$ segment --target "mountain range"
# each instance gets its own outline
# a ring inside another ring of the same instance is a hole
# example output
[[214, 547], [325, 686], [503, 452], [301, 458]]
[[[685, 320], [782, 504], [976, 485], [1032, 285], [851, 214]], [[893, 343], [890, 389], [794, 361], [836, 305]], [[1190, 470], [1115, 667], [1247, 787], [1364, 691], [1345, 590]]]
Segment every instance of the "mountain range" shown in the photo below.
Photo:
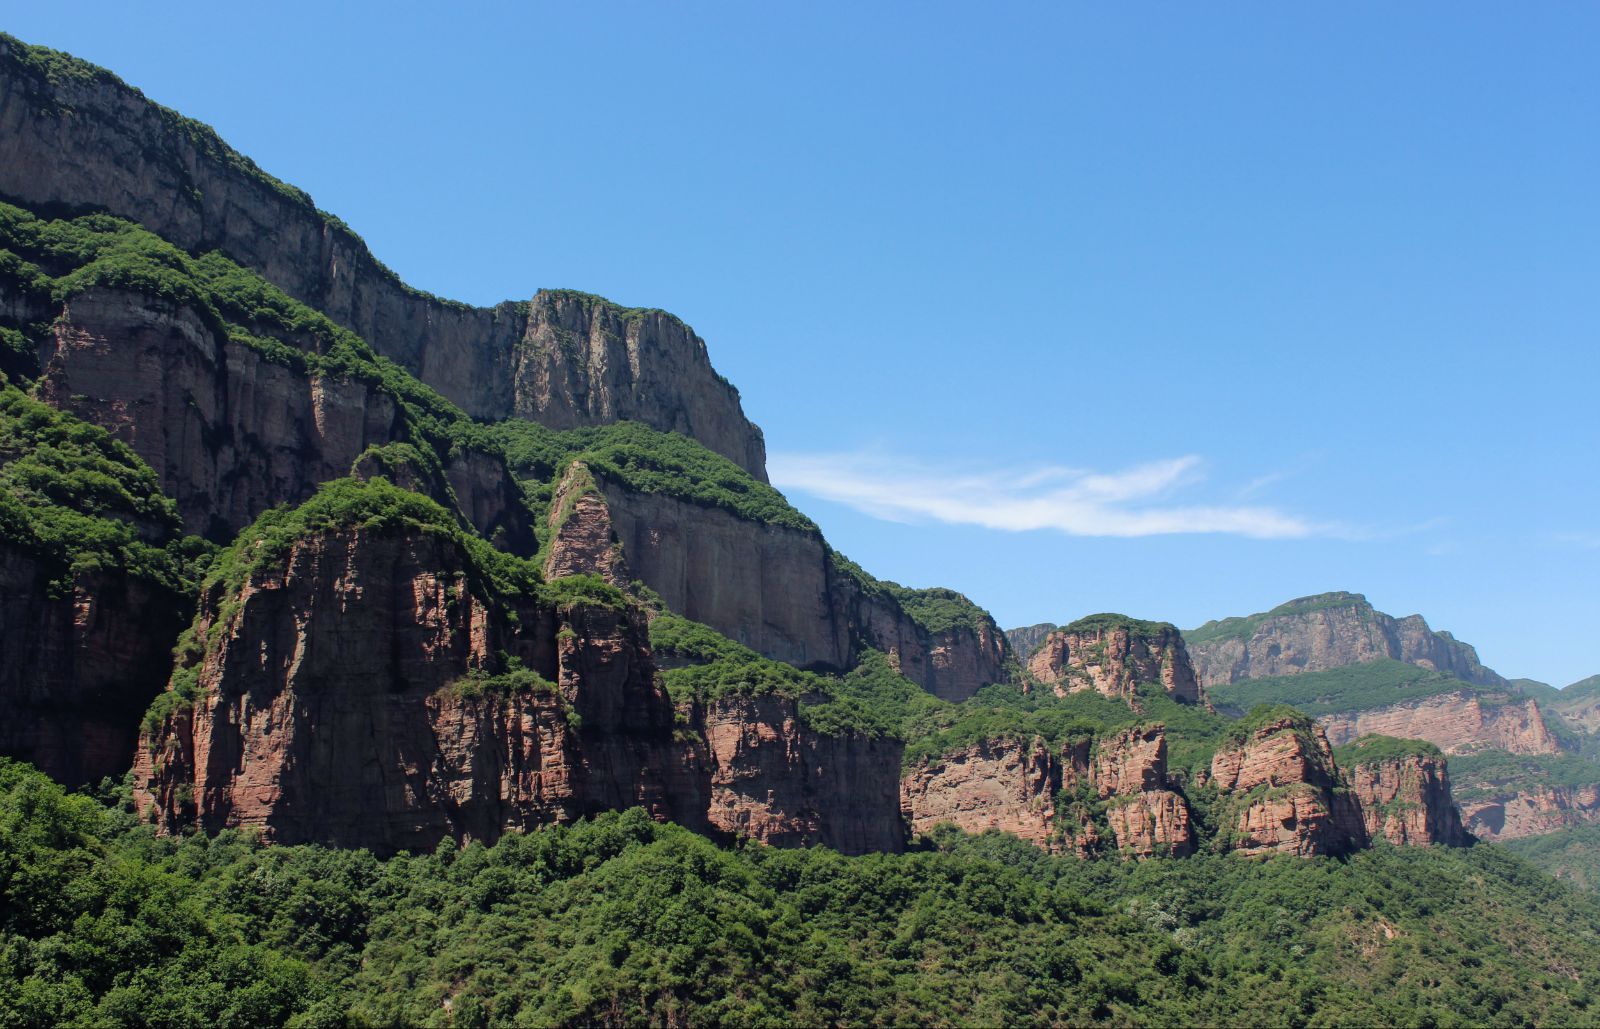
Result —
[[[1349, 593], [1326, 593], [1190, 630], [1109, 612], [1005, 632], [968, 596], [880, 580], [841, 553], [766, 480], [764, 439], [695, 331], [675, 316], [561, 288], [478, 309], [403, 284], [348, 227], [197, 124], [87, 63], [0, 35], [0, 857], [8, 963], [0, 972], [0, 1006], [34, 1017], [138, 1022], [170, 1008], [185, 1021], [671, 1021], [872, 1020], [872, 991], [894, 989], [890, 1020], [1207, 1021], [1264, 989], [1300, 1000], [1262, 1003], [1263, 1020], [1584, 1020], [1600, 980], [1600, 905], [1480, 841], [1547, 839], [1528, 858], [1582, 886], [1600, 805], [1600, 677], [1559, 691], [1484, 668], [1471, 646]], [[119, 956], [113, 918], [167, 889], [195, 921]], [[403, 939], [431, 889], [449, 911], [429, 964]], [[692, 940], [675, 936], [685, 893], [721, 912]], [[554, 934], [480, 961], [473, 950], [548, 924]], [[1445, 968], [1489, 968], [1494, 991], [1474, 993]], [[1381, 970], [1363, 986], [1339, 975], [1353, 953]], [[1221, 946], [1258, 916], [1272, 922], [1259, 942]], [[1018, 972], [1017, 939], [1053, 940]], [[940, 970], [972, 962], [964, 1000]], [[316, 897], [273, 901], [269, 879]], [[1489, 915], [1481, 884], [1517, 915]], [[669, 879], [673, 904], [638, 899]], [[150, 885], [103, 894], [119, 874]]]

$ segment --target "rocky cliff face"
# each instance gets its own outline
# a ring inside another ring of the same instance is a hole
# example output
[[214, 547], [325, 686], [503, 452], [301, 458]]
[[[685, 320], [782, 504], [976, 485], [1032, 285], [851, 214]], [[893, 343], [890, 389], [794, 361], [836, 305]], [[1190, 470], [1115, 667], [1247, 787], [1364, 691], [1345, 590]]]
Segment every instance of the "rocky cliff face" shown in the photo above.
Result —
[[[641, 632], [606, 610], [509, 610], [474, 583], [466, 557], [437, 536], [354, 530], [311, 536], [296, 544], [282, 565], [253, 573], [235, 596], [208, 595], [197, 628], [200, 639], [216, 638], [193, 671], [201, 694], [190, 710], [180, 708], [142, 742], [135, 767], [139, 801], [170, 831], [192, 820], [207, 830], [249, 826], [274, 843], [322, 842], [385, 851], [430, 848], [444, 838], [494, 840], [504, 830], [569, 819], [589, 810], [640, 803], [656, 814], [696, 824], [697, 803], [665, 785], [680, 762], [671, 749], [672, 707], [655, 684]], [[539, 680], [488, 682], [511, 657], [535, 672]], [[572, 712], [595, 721], [575, 733]]]
[[1058, 695], [1092, 689], [1108, 697], [1133, 701], [1138, 684], [1159, 684], [1170, 696], [1183, 702], [1198, 703], [1201, 699], [1200, 689], [1181, 635], [1175, 627], [1162, 623], [1140, 622], [1118, 616], [1093, 616], [1049, 633], [1028, 660], [1027, 669], [1035, 680], [1054, 689]]
[[711, 704], [704, 716], [704, 734], [710, 769], [711, 796], [708, 816], [711, 828], [784, 846], [825, 845], [845, 853], [897, 851], [904, 847], [905, 831], [897, 785], [902, 749], [900, 742], [854, 735], [832, 736], [814, 732], [802, 723], [793, 700], [771, 696], [726, 696]]
[[1035, 651], [1045, 640], [1047, 636], [1059, 627], [1054, 623], [1045, 622], [1029, 626], [1005, 630], [1012, 651], [1024, 665]]
[[902, 802], [912, 831], [923, 835], [941, 823], [952, 823], [966, 832], [979, 833], [992, 829], [1008, 832], [1043, 849], [1054, 850], [1058, 841], [1055, 802], [1063, 783], [1063, 768], [1072, 764], [1051, 751], [1043, 739], [1023, 740], [1000, 738], [980, 742], [909, 770], [902, 782]]
[[171, 708], [141, 741], [135, 766], [138, 804], [167, 832], [188, 825], [255, 828], [272, 842], [319, 842], [387, 851], [429, 849], [443, 839], [491, 841], [506, 831], [632, 805], [708, 832], [744, 833], [776, 844], [822, 843], [849, 852], [898, 849], [904, 841], [897, 792], [899, 742], [813, 732], [800, 722], [792, 699], [728, 697], [687, 713], [677, 711], [660, 686], [641, 618], [630, 609], [578, 603], [551, 607], [497, 597], [454, 543], [428, 532], [348, 529], [312, 535], [296, 542], [283, 561], [252, 572], [236, 594], [214, 586], [196, 625], [196, 639], [213, 641], [173, 681], [192, 680], [198, 700]]
[[1442, 757], [1417, 754], [1410, 754], [1378, 760], [1356, 762], [1346, 769], [1347, 778], [1360, 805], [1367, 834], [1371, 839], [1385, 838], [1395, 845], [1428, 845], [1467, 846], [1471, 841], [1453, 798], [1446, 764]]
[[1507, 791], [1498, 795], [1461, 801], [1461, 813], [1468, 830], [1480, 838], [1492, 841], [1540, 835], [1578, 826], [1600, 824], [1600, 783], [1574, 786], [1552, 785]]
[[1370, 734], [1429, 741], [1450, 755], [1493, 747], [1521, 754], [1556, 754], [1561, 747], [1547, 728], [1537, 701], [1501, 698], [1463, 691], [1436, 695], [1386, 707], [1323, 716], [1318, 720], [1335, 746]]
[[0, 543], [0, 697], [0, 752], [32, 763], [59, 781], [74, 786], [97, 783], [102, 777], [120, 778], [132, 761], [138, 724], [143, 710], [160, 691], [172, 667], [170, 645], [182, 624], [184, 600], [154, 585], [114, 571], [86, 572], [74, 577], [65, 592], [51, 589], [51, 576], [32, 555]]
[[[407, 438], [393, 395], [355, 378], [327, 377], [265, 357], [260, 351], [212, 330], [196, 311], [136, 291], [92, 288], [48, 314], [55, 326], [43, 354], [37, 392], [41, 399], [103, 427], [130, 446], [158, 473], [163, 492], [177, 500], [188, 531], [228, 540], [268, 507], [305, 500], [319, 483], [347, 475], [367, 449]], [[501, 456], [464, 447], [453, 452], [441, 473], [412, 468], [413, 487], [452, 505], [486, 537], [516, 549], [531, 549], [533, 536], [513, 478]]]
[[622, 309], [596, 298], [568, 292], [540, 292], [532, 302], [482, 309], [445, 301], [406, 287], [343, 224], [317, 210], [305, 194], [266, 175], [205, 128], [147, 100], [108, 73], [74, 61], [75, 74], [54, 73], [34, 48], [0, 39], [0, 192], [29, 205], [104, 210], [134, 220], [193, 254], [217, 249], [363, 337], [476, 418], [497, 419], [515, 415], [562, 425], [587, 425], [627, 419], [690, 435], [765, 480], [762, 433], [744, 417], [736, 390], [713, 371], [703, 342], [670, 314]]
[[1211, 780], [1226, 797], [1219, 816], [1221, 830], [1228, 834], [1227, 846], [1246, 855], [1290, 853], [1302, 856], [1344, 853], [1367, 845], [1365, 824], [1357, 800], [1341, 783], [1328, 741], [1320, 728], [1301, 719], [1286, 717], [1269, 721], [1251, 730], [1245, 738], [1217, 750], [1211, 765]]
[[[1188, 804], [1171, 786], [1167, 776], [1165, 732], [1161, 725], [1130, 728], [1103, 738], [1091, 748], [1088, 740], [1074, 740], [1054, 750], [1043, 739], [1021, 740], [1005, 738], [986, 739], [936, 759], [928, 759], [907, 770], [901, 784], [902, 799], [912, 831], [924, 834], [940, 823], [950, 823], [970, 833], [996, 829], [1014, 834], [1049, 852], [1070, 852], [1086, 857], [1110, 842], [1124, 859], [1187, 855], [1194, 849]], [[1080, 798], [1060, 809], [1057, 798], [1085, 790], [1100, 801], [1112, 837], [1103, 841], [1090, 809]]]
[[609, 507], [603, 494], [596, 488], [592, 474], [581, 462], [574, 462], [557, 486], [548, 517], [551, 536], [543, 571], [547, 579], [579, 574], [596, 574], [609, 583], [620, 586], [630, 580], [620, 544], [615, 537]]
[[1170, 789], [1167, 773], [1165, 732], [1161, 726], [1131, 728], [1099, 740], [1095, 756], [1094, 783], [1101, 798], [1110, 800], [1105, 813], [1120, 852], [1124, 857], [1184, 856], [1193, 849], [1188, 806], [1182, 796]]
[[[985, 615], [975, 629], [960, 623], [933, 633], [917, 623], [887, 591], [868, 589], [837, 566], [819, 534], [741, 517], [722, 508], [702, 505], [665, 493], [643, 493], [589, 471], [569, 468], [557, 490], [559, 496], [573, 496], [573, 480], [594, 481], [594, 496], [579, 510], [560, 501], [552, 505], [552, 519], [567, 519], [555, 547], [563, 570], [615, 575], [619, 563], [658, 594], [669, 609], [707, 625], [764, 656], [800, 667], [830, 670], [849, 669], [864, 646], [885, 652], [905, 676], [939, 697], [960, 702], [988, 683], [1004, 681], [1009, 653], [1002, 634]], [[573, 534], [582, 532], [593, 537], [580, 547]], [[602, 539], [615, 541], [618, 551], [600, 543]]]
[[1389, 658], [1444, 672], [1468, 682], [1486, 685], [1503, 685], [1505, 680], [1479, 662], [1475, 649], [1444, 632], [1431, 630], [1419, 614], [1397, 619], [1376, 610], [1360, 594], [1332, 593], [1297, 599], [1265, 613], [1210, 623], [1188, 634], [1188, 644], [1202, 685], [1211, 686], [1244, 680], [1319, 671]]

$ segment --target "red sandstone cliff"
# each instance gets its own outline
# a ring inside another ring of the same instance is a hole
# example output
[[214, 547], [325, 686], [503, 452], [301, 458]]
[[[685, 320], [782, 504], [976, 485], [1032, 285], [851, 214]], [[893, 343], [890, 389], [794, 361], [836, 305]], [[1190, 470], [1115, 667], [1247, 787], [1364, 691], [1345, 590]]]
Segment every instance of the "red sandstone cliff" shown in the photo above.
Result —
[[1331, 742], [1338, 746], [1362, 736], [1375, 735], [1427, 740], [1450, 755], [1489, 747], [1520, 754], [1554, 754], [1560, 751], [1559, 743], [1549, 730], [1538, 703], [1459, 691], [1383, 707], [1322, 716], [1318, 719]]
[[1461, 813], [1468, 830], [1478, 837], [1493, 841], [1540, 835], [1578, 826], [1600, 824], [1600, 784], [1579, 785], [1534, 785], [1497, 791], [1495, 795], [1474, 797], [1461, 802]]
[[1443, 757], [1435, 752], [1406, 754], [1372, 759], [1354, 758], [1344, 772], [1360, 805], [1367, 834], [1372, 839], [1385, 838], [1397, 845], [1432, 845], [1465, 846], [1471, 842], [1453, 797], [1446, 763]]
[[1057, 841], [1056, 796], [1063, 787], [1063, 761], [1042, 739], [1022, 740], [999, 738], [980, 742], [909, 769], [901, 784], [903, 803], [912, 831], [925, 834], [941, 823], [950, 823], [972, 834], [994, 829], [1010, 833], [1043, 849], [1053, 850]]
[[[327, 377], [269, 359], [256, 349], [213, 330], [197, 311], [137, 292], [96, 288], [76, 295], [55, 310], [42, 313], [55, 323], [49, 345], [40, 356], [39, 398], [101, 426], [130, 446], [157, 472], [163, 492], [176, 500], [188, 531], [227, 540], [268, 507], [305, 500], [321, 482], [347, 475], [366, 449], [406, 438], [395, 397], [374, 384], [351, 378]], [[451, 454], [441, 478], [414, 468], [414, 487], [453, 505], [485, 536], [512, 547], [531, 549], [533, 539], [515, 482], [501, 456], [463, 447]]]
[[709, 626], [766, 657], [801, 667], [839, 671], [853, 666], [862, 647], [883, 651], [903, 674], [936, 696], [959, 703], [985, 685], [1007, 679], [1010, 653], [1003, 635], [985, 613], [976, 613], [976, 627], [960, 622], [933, 632], [917, 623], [887, 589], [869, 587], [839, 568], [819, 533], [743, 518], [727, 510], [663, 493], [641, 493], [576, 463], [563, 473], [550, 514], [556, 532], [546, 561], [549, 572], [590, 572], [614, 579], [625, 572], [648, 585], [672, 611]]
[[1183, 856], [1192, 851], [1193, 843], [1188, 806], [1181, 795], [1168, 788], [1166, 734], [1161, 726], [1133, 727], [1097, 741], [1094, 765], [1094, 782], [1101, 798], [1108, 800], [1106, 815], [1120, 852], [1124, 857]]
[[904, 840], [896, 788], [901, 746], [897, 741], [817, 733], [801, 724], [791, 699], [727, 697], [690, 713], [686, 726], [659, 684], [641, 617], [631, 608], [572, 603], [555, 608], [495, 596], [467, 555], [446, 537], [417, 531], [346, 529], [305, 536], [281, 560], [252, 572], [235, 595], [214, 585], [196, 623], [197, 639], [213, 641], [174, 680], [194, 679], [200, 695], [191, 708], [179, 706], [142, 740], [135, 767], [138, 804], [168, 832], [191, 821], [207, 829], [248, 826], [277, 842], [315, 841], [384, 851], [428, 849], [444, 838], [492, 840], [505, 831], [634, 805], [703, 831], [741, 833], [780, 844], [822, 843], [849, 852], [899, 849]]
[[1277, 852], [1303, 856], [1344, 853], [1365, 846], [1368, 838], [1359, 804], [1340, 780], [1329, 744], [1321, 729], [1301, 718], [1283, 717], [1254, 728], [1248, 735], [1217, 750], [1211, 765], [1211, 780], [1224, 796], [1219, 816], [1225, 847], [1249, 855]]
[[[1193, 842], [1188, 805], [1171, 787], [1167, 776], [1165, 732], [1161, 726], [1143, 726], [1114, 733], [1095, 742], [1092, 751], [1088, 740], [1071, 741], [1054, 750], [1041, 739], [989, 738], [935, 759], [926, 759], [906, 771], [901, 784], [902, 801], [913, 832], [924, 833], [944, 822], [970, 832], [1004, 830], [1047, 850], [1088, 856], [1110, 843], [1126, 859], [1190, 854]], [[1086, 789], [1097, 800], [1111, 831], [1110, 840], [1102, 840], [1094, 818], [1095, 805], [1086, 803], [1080, 794]]]
[[703, 714], [705, 744], [710, 767], [710, 803], [707, 817], [713, 829], [786, 846], [823, 844], [846, 853], [902, 850], [906, 834], [897, 787], [902, 744], [858, 735], [827, 735], [809, 729], [799, 717], [795, 701], [777, 696], [733, 696], [718, 698]]
[[[191, 713], [180, 711], [142, 742], [136, 766], [139, 803], [156, 808], [165, 829], [192, 818], [205, 828], [253, 827], [275, 842], [321, 842], [386, 851], [430, 848], [442, 838], [494, 840], [505, 829], [568, 819], [590, 810], [638, 804], [694, 826], [700, 802], [666, 786], [682, 764], [670, 745], [674, 712], [655, 682], [641, 630], [612, 610], [587, 608], [510, 610], [484, 589], [464, 555], [438, 536], [354, 529], [306, 537], [279, 564], [253, 573], [233, 597], [214, 587], [196, 624], [199, 639], [216, 638], [194, 670], [201, 693]], [[486, 687], [473, 678], [508, 672], [513, 658], [542, 679]], [[582, 734], [572, 729], [573, 712], [584, 718]]]
[[1138, 621], [1118, 616], [1093, 616], [1049, 633], [1027, 660], [1028, 671], [1037, 682], [1052, 687], [1058, 695], [1092, 689], [1108, 697], [1134, 702], [1138, 684], [1158, 684], [1177, 701], [1200, 703], [1201, 691], [1179, 631], [1171, 625]]

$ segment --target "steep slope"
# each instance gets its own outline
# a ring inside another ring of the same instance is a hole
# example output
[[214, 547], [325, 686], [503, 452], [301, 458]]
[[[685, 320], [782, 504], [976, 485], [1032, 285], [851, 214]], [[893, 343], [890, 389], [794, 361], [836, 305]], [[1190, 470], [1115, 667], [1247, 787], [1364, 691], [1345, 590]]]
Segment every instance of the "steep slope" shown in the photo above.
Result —
[[156, 470], [163, 491], [174, 498], [188, 530], [225, 542], [269, 506], [302, 501], [322, 482], [346, 475], [363, 458], [393, 476], [400, 470], [489, 538], [511, 549], [531, 549], [534, 539], [517, 486], [502, 455], [459, 410], [374, 353], [364, 341], [217, 254], [195, 259], [136, 225], [100, 214], [70, 220], [43, 218], [10, 204], [0, 206], [0, 324], [16, 334], [15, 373], [34, 378], [40, 398], [106, 428]]
[[1397, 619], [1374, 609], [1361, 594], [1334, 592], [1292, 600], [1267, 612], [1209, 622], [1184, 634], [1202, 685], [1208, 687], [1251, 679], [1320, 671], [1387, 658], [1446, 673], [1470, 683], [1503, 687], [1505, 680], [1479, 662], [1475, 649], [1444, 632], [1431, 630], [1420, 614]]
[[1090, 739], [1076, 732], [1054, 743], [1043, 738], [989, 737], [935, 757], [924, 757], [906, 769], [901, 786], [903, 802], [912, 830], [925, 835], [946, 824], [974, 833], [995, 829], [1015, 835], [1047, 851], [1088, 857], [1105, 850], [1127, 858], [1182, 857], [1194, 850], [1189, 805], [1168, 778], [1165, 728], [1160, 725], [1138, 725]]
[[139, 714], [160, 689], [171, 669], [170, 644], [191, 611], [192, 560], [205, 552], [199, 541], [182, 539], [176, 509], [160, 492], [154, 475], [132, 451], [93, 426], [31, 399], [0, 377], [0, 691], [0, 752], [28, 760], [60, 781], [76, 786], [122, 775], [131, 761]]
[[1471, 842], [1454, 799], [1446, 759], [1439, 749], [1424, 742], [1380, 736], [1368, 736], [1335, 750], [1336, 761], [1348, 779], [1362, 811], [1368, 837], [1374, 840], [1384, 838], [1395, 844], [1465, 846]]
[[938, 694], [957, 699], [1007, 675], [1005, 641], [987, 615], [956, 594], [901, 590], [834, 559], [816, 528], [767, 485], [685, 437], [628, 424], [565, 432], [516, 420], [485, 428], [370, 350], [362, 340], [215, 254], [196, 261], [135, 225], [101, 216], [55, 221], [0, 204], [0, 242], [15, 259], [0, 266], [0, 295], [15, 298], [0, 320], [13, 326], [42, 396], [108, 428], [152, 464], [192, 530], [225, 541], [270, 505], [305, 500], [319, 483], [350, 473], [386, 476], [458, 510], [463, 521], [508, 551], [531, 553], [544, 510], [527, 510], [525, 493], [552, 495], [576, 454], [587, 457], [609, 503], [610, 531], [638, 577], [678, 609], [776, 658], [800, 665], [843, 670], [868, 646], [896, 654], [907, 674]]
[[1260, 710], [1230, 730], [1230, 739], [1214, 754], [1209, 781], [1225, 795], [1216, 815], [1225, 848], [1249, 855], [1288, 853], [1304, 856], [1347, 853], [1366, 846], [1369, 841], [1359, 801], [1341, 780], [1332, 751], [1321, 728], [1293, 709], [1281, 708]]
[[660, 311], [621, 308], [599, 298], [567, 291], [541, 291], [532, 301], [479, 309], [433, 297], [402, 284], [341, 221], [316, 209], [307, 194], [266, 174], [205, 127], [151, 102], [108, 72], [59, 53], [0, 35], [0, 194], [26, 204], [77, 211], [100, 210], [131, 219], [191, 254], [219, 251], [368, 341], [474, 417], [493, 420], [516, 416], [544, 420], [561, 428], [630, 419], [694, 437], [764, 481], [765, 450], [761, 432], [744, 417], [736, 390], [713, 371], [705, 345], [684, 323]]
[[1468, 829], [1485, 839], [1498, 840], [1534, 836], [1587, 825], [1600, 825], [1600, 764], [1572, 754], [1517, 754], [1492, 749], [1457, 759], [1454, 763], [1458, 796]]
[[1049, 634], [1059, 627], [1054, 623], [1046, 622], [1033, 625], [1006, 630], [1008, 641], [1013, 652], [1021, 662], [1025, 663]]
[[1236, 712], [1247, 706], [1267, 702], [1287, 703], [1315, 716], [1335, 745], [1372, 734], [1426, 741], [1452, 757], [1455, 790], [1467, 830], [1485, 839], [1496, 840], [1538, 834], [1600, 820], [1595, 800], [1600, 787], [1600, 766], [1586, 757], [1589, 738], [1564, 721], [1547, 713], [1543, 702], [1529, 697], [1526, 689], [1481, 686], [1396, 661], [1380, 660], [1365, 664], [1276, 678], [1245, 680], [1209, 690], [1220, 710]]
[[1141, 683], [1157, 683], [1170, 696], [1183, 702], [1200, 703], [1202, 694], [1180, 632], [1170, 624], [1149, 622], [1114, 614], [1088, 616], [1047, 634], [1027, 660], [1027, 671], [1034, 680], [1062, 695], [1081, 690], [1093, 690], [1105, 696], [1132, 700]]
[[1547, 703], [1561, 718], [1575, 729], [1591, 735], [1600, 735], [1600, 676], [1592, 676], [1566, 687]]
[[1011, 678], [1010, 651], [993, 618], [961, 594], [941, 589], [914, 590], [877, 580], [830, 549], [816, 526], [769, 486], [687, 440], [629, 425], [561, 434], [527, 422], [501, 426], [514, 467], [537, 495], [553, 498], [546, 519], [551, 527], [565, 526], [570, 513], [555, 497], [586, 496], [583, 526], [595, 541], [581, 551], [563, 547], [562, 569], [606, 575], [620, 562], [671, 610], [709, 626], [766, 657], [802, 667], [838, 672], [854, 666], [865, 648], [887, 653], [901, 673], [942, 699], [963, 701], [983, 686]]
[[816, 730], [803, 715], [797, 695], [762, 688], [745, 667], [730, 690], [670, 696], [657, 677], [641, 612], [618, 591], [591, 577], [541, 583], [532, 564], [497, 552], [460, 530], [442, 507], [385, 481], [326, 484], [306, 505], [265, 515], [226, 552], [208, 577], [198, 618], [182, 643], [170, 690], [151, 708], [135, 769], [137, 804], [163, 829], [251, 827], [275, 843], [317, 841], [387, 852], [430, 849], [441, 839], [493, 841], [505, 832], [633, 805], [690, 827], [793, 845], [823, 843], [848, 852], [898, 849], [902, 841], [896, 788], [900, 743], [851, 728]]

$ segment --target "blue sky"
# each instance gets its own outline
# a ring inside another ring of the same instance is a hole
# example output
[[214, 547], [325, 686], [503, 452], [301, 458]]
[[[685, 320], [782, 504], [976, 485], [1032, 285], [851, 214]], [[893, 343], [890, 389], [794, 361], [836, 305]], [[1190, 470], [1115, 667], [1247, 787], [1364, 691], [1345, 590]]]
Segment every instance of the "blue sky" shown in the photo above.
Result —
[[1395, 615], [1418, 612], [1470, 642], [1498, 670], [1562, 684], [1600, 671], [1600, 412], [1600, 7], [1455, 3], [1391, 5], [1184, 5], [704, 4], [472, 5], [470, 17], [418, 5], [288, 5], [232, 11], [215, 4], [8, 4], [0, 28], [106, 65], [156, 99], [212, 124], [233, 144], [346, 220], [412, 284], [482, 304], [563, 285], [674, 311], [693, 324], [767, 436], [775, 478], [841, 549], [883, 578], [961, 588], [1010, 626], [1112, 609], [1189, 626], [1327, 589], [1355, 589]]

